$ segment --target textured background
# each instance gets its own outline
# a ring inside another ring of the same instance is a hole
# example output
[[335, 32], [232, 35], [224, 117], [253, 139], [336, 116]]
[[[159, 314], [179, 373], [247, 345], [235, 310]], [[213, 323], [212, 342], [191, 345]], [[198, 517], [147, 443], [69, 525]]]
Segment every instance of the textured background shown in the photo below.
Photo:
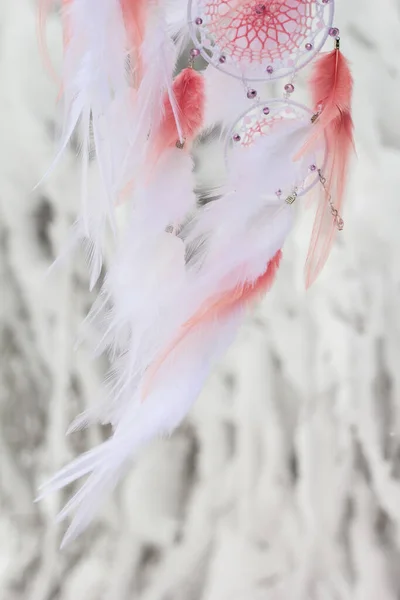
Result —
[[[395, 600], [400, 598], [400, 328], [399, 203], [400, 175], [400, 0], [339, 0], [336, 21], [342, 31], [343, 49], [352, 61], [356, 81], [355, 102], [358, 159], [354, 166], [346, 213], [346, 227], [320, 280], [307, 295], [303, 289], [302, 272], [309, 231], [307, 216], [285, 247], [285, 260], [275, 289], [251, 315], [222, 365], [215, 372], [188, 419], [172, 439], [154, 443], [141, 457], [93, 527], [65, 552], [58, 552], [63, 527], [53, 523], [64, 497], [54, 497], [42, 504], [32, 504], [36, 488], [47, 476], [82, 449], [92, 446], [107, 433], [96, 429], [68, 438], [63, 434], [72, 417], [97, 397], [104, 364], [92, 362], [86, 348], [73, 352], [74, 337], [92, 299], [87, 291], [86, 269], [79, 259], [45, 281], [45, 271], [60, 249], [76, 211], [78, 164], [73, 148], [51, 179], [37, 191], [31, 191], [51, 161], [56, 117], [56, 88], [46, 75], [36, 49], [34, 0], [1, 1], [0, 8], [0, 324], [1, 369], [0, 404], [0, 598], [7, 600], [259, 600]], [[55, 17], [49, 24], [49, 40], [56, 57], [60, 32]]]

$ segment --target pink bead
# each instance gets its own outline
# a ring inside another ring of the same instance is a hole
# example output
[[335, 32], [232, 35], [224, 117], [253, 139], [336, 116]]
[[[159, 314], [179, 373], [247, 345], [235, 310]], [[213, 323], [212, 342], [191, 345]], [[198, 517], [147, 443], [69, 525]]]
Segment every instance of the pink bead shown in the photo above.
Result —
[[311, 43], [307, 43], [305, 46], [305, 47], [307, 51], [311, 51], [313, 48], [313, 44]]
[[270, 114], [270, 109], [268, 107], [264, 107], [263, 110], [263, 114], [267, 116], [268, 115]]
[[247, 98], [250, 99], [254, 99], [257, 95], [257, 91], [253, 89], [249, 89], [247, 92]]
[[202, 25], [203, 21], [204, 20], [200, 17], [197, 17], [195, 20], [196, 25]]
[[266, 9], [265, 5], [263, 4], [257, 4], [255, 8], [255, 12], [258, 14], [263, 14]]
[[311, 164], [313, 165], [310, 165], [309, 169], [311, 172], [315, 172], [317, 168], [315, 164]]
[[226, 57], [223, 55], [222, 54], [219, 58], [219, 62], [222, 64], [224, 64], [226, 61]]
[[282, 195], [282, 191], [283, 190], [279, 189], [275, 192], [276, 194], [276, 196], [280, 197]]
[[270, 64], [268, 67], [267, 65], [266, 72], [271, 75], [274, 71], [273, 67]]
[[194, 58], [200, 55], [200, 50], [197, 48], [192, 48], [190, 51], [190, 55], [193, 59]]
[[239, 134], [235, 134], [233, 135], [233, 139], [235, 142], [239, 142], [241, 140], [241, 136]]
[[338, 37], [340, 33], [339, 29], [335, 27], [331, 27], [329, 30], [329, 35], [332, 37], [336, 38]]
[[289, 94], [293, 93], [295, 89], [293, 84], [289, 83], [284, 86], [285, 91]]

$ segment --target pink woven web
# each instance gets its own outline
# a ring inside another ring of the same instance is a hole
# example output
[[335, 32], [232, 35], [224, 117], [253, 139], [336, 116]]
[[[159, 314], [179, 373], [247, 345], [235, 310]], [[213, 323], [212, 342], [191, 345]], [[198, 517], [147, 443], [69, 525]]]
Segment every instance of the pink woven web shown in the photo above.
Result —
[[247, 63], [269, 63], [295, 57], [312, 31], [313, 19], [316, 13], [312, 10], [317, 0], [206, 0], [204, 4], [204, 12], [207, 17], [206, 28], [213, 37], [215, 44], [226, 54], [238, 61], [243, 61]]
[[248, 147], [254, 144], [256, 138], [268, 134], [269, 132], [277, 123], [282, 121], [284, 117], [280, 115], [277, 115], [271, 119], [272, 118], [263, 118], [259, 120], [249, 119], [250, 123], [246, 123], [246, 117], [244, 120], [244, 130], [242, 134], [242, 139], [241, 146]]

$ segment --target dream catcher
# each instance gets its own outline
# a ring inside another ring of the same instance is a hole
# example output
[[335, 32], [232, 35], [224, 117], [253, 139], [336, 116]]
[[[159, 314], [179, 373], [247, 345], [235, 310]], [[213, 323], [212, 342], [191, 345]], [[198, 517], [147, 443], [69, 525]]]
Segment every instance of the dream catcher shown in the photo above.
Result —
[[[139, 449], [156, 435], [169, 433], [181, 422], [200, 391], [212, 366], [233, 340], [247, 307], [271, 287], [282, 257], [282, 248], [293, 223], [294, 210], [310, 193], [317, 197], [317, 212], [305, 269], [307, 286], [315, 280], [326, 261], [335, 236], [345, 226], [341, 215], [348, 164], [353, 146], [351, 110], [352, 76], [340, 49], [339, 30], [333, 26], [334, 0], [189, 0], [189, 6], [171, 9], [162, 1], [143, 4], [127, 0], [96, 0], [96, 29], [82, 27], [80, 20], [95, 0], [69, 0], [64, 3], [65, 60], [68, 76], [64, 86], [75, 91], [67, 95], [62, 149], [79, 121], [87, 148], [88, 132], [96, 130], [94, 142], [106, 203], [91, 200], [92, 212], [77, 220], [97, 254], [101, 254], [101, 236], [108, 216], [111, 223], [121, 202], [129, 206], [127, 224], [117, 238], [116, 249], [100, 295], [88, 318], [103, 332], [97, 351], [107, 351], [112, 361], [106, 403], [84, 413], [70, 426], [72, 431], [97, 422], [112, 424], [113, 437], [65, 467], [45, 486], [44, 493], [58, 489], [85, 475], [87, 480], [61, 513], [60, 518], [75, 514], [65, 540], [77, 535], [88, 523], [103, 497], [102, 492], [113, 488]], [[210, 103], [219, 102], [223, 134], [220, 146], [226, 170], [219, 184], [201, 185], [201, 205], [197, 206], [191, 152], [194, 140], [203, 129]], [[296, 74], [315, 58], [310, 80], [311, 109], [293, 100]], [[186, 67], [173, 77], [188, 32], [193, 42]], [[260, 93], [271, 80], [282, 81], [282, 97], [270, 98]], [[225, 106], [235, 105], [238, 95], [247, 102], [246, 108], [228, 120], [223, 115]], [[328, 39], [332, 39], [333, 51], [316, 57]], [[227, 97], [223, 86], [235, 80], [235, 93]], [[218, 97], [209, 82], [220, 80]], [[196, 70], [201, 58], [208, 67], [202, 72]], [[86, 182], [87, 156], [84, 152], [84, 182]], [[125, 68], [125, 78], [114, 76]], [[99, 258], [92, 281], [98, 273]], [[186, 26], [181, 22], [187, 12]], [[84, 183], [85, 197], [90, 195]]]

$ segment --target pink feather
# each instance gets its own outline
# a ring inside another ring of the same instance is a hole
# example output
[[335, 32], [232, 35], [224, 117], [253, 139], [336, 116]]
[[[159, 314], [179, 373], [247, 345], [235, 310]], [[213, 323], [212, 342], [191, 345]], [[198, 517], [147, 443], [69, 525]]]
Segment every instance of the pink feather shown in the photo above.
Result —
[[141, 49], [145, 34], [145, 28], [147, 8], [147, 4], [146, 0], [121, 0], [121, 7], [128, 38], [130, 46], [128, 50], [131, 59], [133, 63], [132, 70], [134, 78], [135, 88], [139, 85], [143, 75], [143, 67], [141, 53]]
[[312, 136], [296, 156], [295, 160], [306, 153], [321, 137], [325, 136], [327, 147], [327, 159], [323, 174], [326, 179], [326, 189], [321, 191], [321, 196], [318, 207], [305, 269], [306, 287], [311, 286], [323, 268], [329, 256], [335, 236], [338, 227], [329, 203], [330, 197], [337, 211], [341, 213], [351, 153], [354, 148], [353, 131], [353, 124], [351, 114], [351, 101], [353, 85], [353, 81], [349, 66], [347, 61], [340, 51], [338, 45], [332, 52], [325, 54], [316, 62], [310, 82], [315, 110], [317, 115]]
[[[201, 74], [189, 67], [182, 70], [180, 74], [175, 78], [172, 88], [172, 93], [175, 99], [179, 122], [185, 146], [189, 146], [202, 127], [204, 118], [205, 104], [205, 99], [204, 80]], [[179, 140], [175, 114], [168, 95], [166, 95], [164, 102], [164, 114], [155, 137], [154, 146], [155, 160], [157, 160], [160, 154], [166, 149], [175, 146]]]
[[271, 288], [275, 280], [277, 272], [279, 268], [282, 257], [282, 252], [280, 249], [268, 263], [265, 272], [254, 281], [247, 281], [236, 286], [235, 288], [216, 294], [207, 300], [191, 318], [183, 325], [180, 333], [174, 341], [152, 366], [149, 369], [146, 375], [146, 380], [143, 391], [143, 399], [147, 396], [150, 390], [152, 383], [160, 368], [168, 357], [187, 336], [197, 327], [213, 322], [218, 322], [230, 317], [235, 311], [244, 308], [253, 302], [263, 294], [266, 294]]

